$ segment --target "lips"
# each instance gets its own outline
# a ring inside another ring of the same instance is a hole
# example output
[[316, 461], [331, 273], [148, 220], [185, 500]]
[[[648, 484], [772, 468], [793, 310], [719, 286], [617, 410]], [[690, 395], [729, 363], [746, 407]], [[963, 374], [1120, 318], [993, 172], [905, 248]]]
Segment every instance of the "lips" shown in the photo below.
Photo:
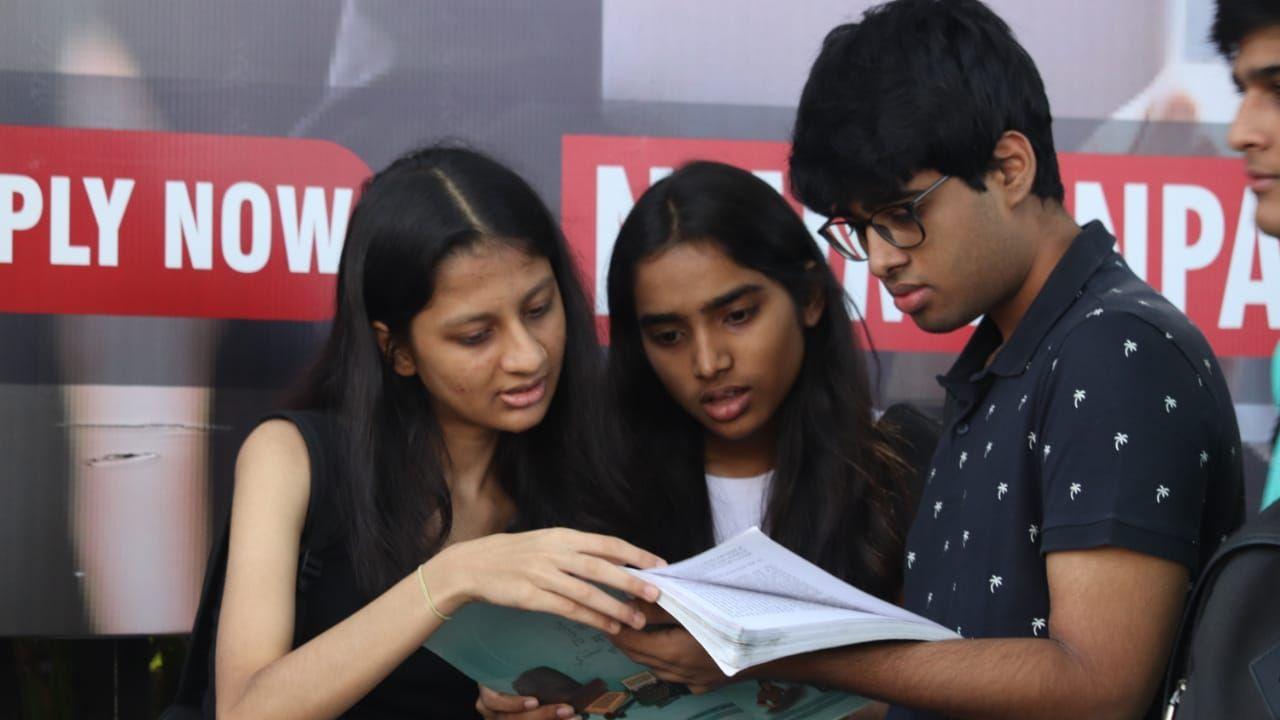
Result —
[[1278, 180], [1280, 180], [1280, 175], [1250, 168], [1246, 173], [1249, 188], [1258, 194], [1264, 193], [1276, 186]]
[[499, 397], [506, 406], [512, 409], [524, 409], [537, 404], [546, 396], [547, 386], [546, 377], [536, 381], [509, 389], [499, 393]]
[[894, 299], [894, 306], [900, 311], [906, 314], [911, 315], [921, 310], [928, 300], [932, 293], [932, 289], [924, 285], [898, 283], [886, 287]]
[[704, 410], [713, 420], [723, 423], [731, 422], [746, 413], [750, 406], [751, 390], [748, 386], [735, 385], [722, 387], [704, 392], [700, 397], [700, 401]]

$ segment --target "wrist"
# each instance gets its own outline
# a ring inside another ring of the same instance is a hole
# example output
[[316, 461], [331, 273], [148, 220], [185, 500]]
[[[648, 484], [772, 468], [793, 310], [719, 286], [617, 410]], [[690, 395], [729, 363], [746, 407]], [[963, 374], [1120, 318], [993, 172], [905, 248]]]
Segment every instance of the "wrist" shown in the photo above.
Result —
[[466, 573], [455, 572], [447, 556], [448, 550], [444, 550], [420, 565], [416, 571], [425, 585], [435, 612], [449, 616], [476, 598], [466, 584]]

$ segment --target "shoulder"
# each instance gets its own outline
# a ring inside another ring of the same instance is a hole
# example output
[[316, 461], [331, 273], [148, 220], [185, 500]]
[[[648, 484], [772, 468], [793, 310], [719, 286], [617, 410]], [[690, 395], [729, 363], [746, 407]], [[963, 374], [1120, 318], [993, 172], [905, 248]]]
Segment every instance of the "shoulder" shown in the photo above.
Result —
[[1051, 360], [1043, 365], [1038, 388], [1047, 401], [1040, 406], [1042, 417], [1066, 415], [1081, 423], [1100, 414], [1110, 417], [1144, 418], [1166, 428], [1176, 425], [1206, 429], [1215, 426], [1227, 427], [1234, 424], [1233, 408], [1215, 356], [1200, 331], [1177, 309], [1135, 277], [1133, 287], [1121, 287], [1122, 292], [1083, 296], [1066, 314], [1051, 339]]
[[1095, 366], [1105, 366], [1109, 372], [1129, 374], [1159, 367], [1171, 370], [1175, 367], [1191, 370], [1193, 375], [1203, 372], [1212, 373], [1216, 370], [1216, 359], [1205, 337], [1182, 312], [1143, 282], [1131, 276], [1131, 281], [1085, 293], [1062, 320], [1056, 356]]
[[271, 464], [276, 470], [298, 469], [307, 470], [309, 465], [307, 444], [299, 427], [292, 421], [279, 417], [266, 420], [252, 430], [241, 447], [237, 460], [237, 472], [244, 465], [255, 467], [264, 464]]
[[281, 418], [273, 418], [260, 423], [247, 437], [238, 454], [235, 470], [235, 492], [233, 502], [233, 514], [243, 516], [251, 509], [272, 509], [274, 514], [292, 525], [296, 522], [300, 532], [310, 497], [310, 476], [311, 464], [306, 441], [299, 427], [292, 421]]

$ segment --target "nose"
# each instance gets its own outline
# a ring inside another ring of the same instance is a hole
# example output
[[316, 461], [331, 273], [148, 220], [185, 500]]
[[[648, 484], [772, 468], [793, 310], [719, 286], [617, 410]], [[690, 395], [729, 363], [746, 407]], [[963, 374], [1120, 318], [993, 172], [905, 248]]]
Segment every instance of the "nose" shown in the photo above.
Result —
[[1266, 124], [1259, 116], [1266, 111], [1257, 93], [1250, 91], [1246, 91], [1227, 134], [1228, 143], [1236, 151], [1242, 152], [1252, 149], [1265, 149], [1269, 144], [1265, 130]]
[[695, 377], [701, 380], [709, 380], [732, 367], [732, 355], [721, 347], [712, 334], [704, 330], [698, 330], [693, 333], [693, 370]]
[[868, 228], [866, 235], [868, 245], [867, 250], [869, 270], [877, 278], [883, 281], [895, 274], [901, 267], [906, 265], [910, 259], [908, 252], [889, 243], [873, 228]]
[[499, 364], [503, 370], [514, 375], [533, 375], [542, 369], [548, 357], [546, 349], [542, 343], [529, 329], [524, 323], [518, 322], [513, 324]]

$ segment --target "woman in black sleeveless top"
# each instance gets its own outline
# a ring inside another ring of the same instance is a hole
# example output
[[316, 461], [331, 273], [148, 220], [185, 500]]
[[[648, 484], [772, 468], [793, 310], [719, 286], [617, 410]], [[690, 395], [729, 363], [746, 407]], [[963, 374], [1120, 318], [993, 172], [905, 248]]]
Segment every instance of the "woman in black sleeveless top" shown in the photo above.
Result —
[[[216, 644], [215, 697], [220, 717], [457, 717], [474, 715], [476, 686], [420, 646], [459, 607], [474, 600], [550, 612], [609, 631], [643, 626], [643, 616], [585, 581], [599, 582], [639, 597], [656, 598], [657, 590], [627, 575], [618, 564], [652, 567], [661, 560], [618, 539], [560, 529], [534, 530], [568, 523], [579, 489], [605, 471], [592, 438], [600, 405], [592, 398], [598, 352], [588, 303], [572, 269], [570, 255], [550, 213], [525, 182], [496, 162], [470, 151], [432, 147], [403, 156], [369, 180], [350, 220], [338, 276], [336, 315], [328, 342], [298, 406], [309, 412], [282, 413], [258, 426], [245, 442], [237, 461], [229, 555]], [[319, 546], [307, 536], [324, 567], [300, 614], [294, 613], [299, 550], [305, 524], [319, 515], [337, 516], [337, 541]]]

